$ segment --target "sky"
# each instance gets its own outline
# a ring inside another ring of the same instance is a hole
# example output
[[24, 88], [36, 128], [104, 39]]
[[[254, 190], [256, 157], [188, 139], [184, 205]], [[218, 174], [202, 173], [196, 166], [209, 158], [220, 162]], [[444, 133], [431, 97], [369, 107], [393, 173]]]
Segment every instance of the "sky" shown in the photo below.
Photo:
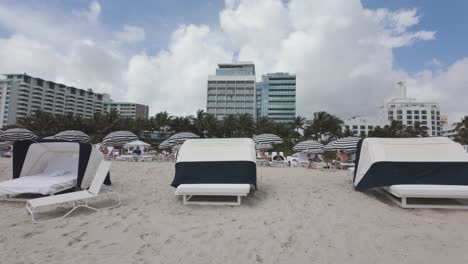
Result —
[[110, 0], [43, 1], [29, 0], [0, 0], [0, 73], [27, 73], [33, 76], [99, 92], [110, 93], [115, 100], [135, 102], [150, 105], [150, 115], [164, 110], [176, 115], [187, 115], [206, 108], [206, 93], [207, 77], [214, 74], [218, 62], [254, 61], [258, 79], [266, 72], [289, 72], [297, 74], [297, 113], [310, 119], [316, 111], [327, 111], [342, 118], [359, 115], [376, 116], [385, 99], [395, 95], [398, 81], [406, 82], [409, 96], [419, 99], [439, 102], [442, 113], [449, 115], [450, 121], [455, 122], [468, 112], [468, 37], [466, 33], [468, 1], [402, 0], [385, 1], [381, 0], [212, 0], [188, 1], [184, 0], [138, 1]]

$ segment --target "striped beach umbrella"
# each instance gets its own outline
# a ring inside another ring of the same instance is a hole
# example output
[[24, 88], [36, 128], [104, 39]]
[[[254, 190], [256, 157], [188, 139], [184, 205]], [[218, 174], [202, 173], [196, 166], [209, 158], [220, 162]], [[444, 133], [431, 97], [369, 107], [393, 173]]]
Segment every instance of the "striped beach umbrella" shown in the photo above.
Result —
[[53, 136], [54, 139], [61, 140], [65, 140], [75, 142], [88, 142], [90, 141], [90, 137], [88, 135], [81, 131], [73, 130], [66, 130], [68, 131], [63, 131]]
[[273, 146], [270, 144], [256, 144], [256, 150], [268, 150], [273, 149]]
[[360, 138], [356, 137], [344, 137], [346, 138], [342, 138], [335, 141], [332, 146], [334, 150], [338, 151], [351, 152], [356, 151], [357, 145], [358, 141], [359, 143]]
[[333, 145], [334, 141], [330, 142], [326, 145], [324, 147], [324, 151], [333, 151]]
[[138, 137], [133, 133], [129, 131], [117, 131], [109, 134], [103, 139], [102, 144], [108, 146], [122, 146], [129, 142], [133, 141], [138, 139]]
[[3, 132], [0, 136], [0, 141], [4, 141], [11, 142], [22, 140], [33, 140], [37, 138], [37, 136], [33, 134], [30, 130], [22, 128], [12, 128], [14, 129], [9, 129]]
[[297, 144], [292, 148], [296, 151], [298, 151], [305, 152], [315, 154], [323, 153], [323, 145], [319, 142], [312, 140], [305, 140], [307, 141], [303, 141]]
[[173, 147], [175, 145], [167, 140], [166, 140], [164, 141], [159, 144], [159, 148], [162, 149], [168, 149]]
[[283, 140], [278, 136], [274, 134], [260, 134], [262, 135], [257, 135], [253, 137], [254, 142], [257, 144], [271, 144], [271, 145], [275, 144], [279, 144], [283, 142]]
[[189, 132], [183, 132], [172, 135], [168, 140], [168, 141], [174, 145], [178, 145], [183, 143], [184, 142], [189, 139], [195, 139], [199, 138], [199, 136], [193, 133]]

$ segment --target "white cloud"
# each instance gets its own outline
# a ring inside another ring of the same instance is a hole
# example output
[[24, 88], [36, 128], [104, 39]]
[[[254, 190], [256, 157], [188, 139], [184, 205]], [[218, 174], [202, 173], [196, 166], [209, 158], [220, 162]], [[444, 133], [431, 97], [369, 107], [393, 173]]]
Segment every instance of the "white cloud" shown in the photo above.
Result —
[[422, 19], [415, 8], [392, 11], [386, 9], [366, 10], [359, 0], [292, 0], [287, 3], [280, 0], [227, 0], [225, 7], [219, 14], [219, 26], [193, 25], [181, 25], [173, 32], [168, 47], [152, 54], [142, 51], [136, 54], [129, 54], [128, 45], [116, 46], [109, 39], [115, 38], [130, 45], [146, 39], [145, 29], [124, 24], [120, 32], [106, 32], [98, 20], [102, 8], [97, 1], [92, 1], [86, 11], [73, 12], [78, 16], [63, 17], [12, 6], [0, 5], [0, 27], [6, 29], [11, 35], [0, 39], [0, 72], [24, 72], [83, 88], [92, 88], [97, 91], [111, 92], [114, 98], [120, 100], [131, 100], [150, 105], [151, 113], [166, 110], [174, 114], [189, 114], [206, 107], [206, 94], [207, 76], [214, 74], [217, 63], [230, 61], [234, 59], [254, 61], [258, 75], [269, 72], [283, 71], [297, 73], [297, 98], [298, 114], [311, 117], [313, 112], [321, 110], [329, 111], [344, 117], [360, 114], [375, 114], [379, 105], [396, 90], [396, 82], [406, 80], [411, 95], [424, 99], [440, 101], [443, 112], [451, 113], [451, 117], [465, 112], [464, 103], [468, 98], [466, 73], [468, 69], [468, 59], [461, 59], [447, 68], [426, 66], [430, 69], [411, 75], [395, 67], [393, 53], [395, 49], [413, 45], [417, 42], [435, 39], [436, 32], [428, 30], [412, 30]]
[[99, 2], [95, 0], [94, 0], [90, 2], [90, 3], [87, 10], [77, 11], [73, 12], [79, 17], [82, 17], [86, 19], [87, 19], [88, 22], [95, 23], [98, 19], [99, 16], [101, 12], [101, 6]]
[[145, 30], [143, 28], [135, 26], [125, 25], [124, 26], [122, 30], [122, 31], [115, 32], [115, 36], [118, 40], [123, 42], [134, 43], [144, 41], [146, 36], [145, 34]]
[[214, 73], [215, 66], [218, 62], [229, 61], [233, 56], [222, 47], [222, 41], [215, 33], [211, 32], [208, 26], [182, 25], [173, 33], [167, 50], [163, 50], [153, 57], [143, 53], [133, 56], [129, 62], [127, 71], [125, 75], [128, 85], [127, 98], [150, 105], [154, 112], [165, 110], [179, 114], [191, 114], [198, 109], [206, 108], [206, 96], [207, 76]]

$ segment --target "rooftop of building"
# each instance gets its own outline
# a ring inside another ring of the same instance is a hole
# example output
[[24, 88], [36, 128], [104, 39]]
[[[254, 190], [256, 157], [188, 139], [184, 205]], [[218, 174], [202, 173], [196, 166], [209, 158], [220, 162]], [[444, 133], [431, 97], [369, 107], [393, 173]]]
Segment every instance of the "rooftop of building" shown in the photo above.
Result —
[[218, 66], [220, 68], [237, 68], [241, 66], [249, 66], [254, 67], [254, 63], [252, 62], [247, 61], [243, 62], [239, 61], [240, 62], [223, 63], [219, 63]]

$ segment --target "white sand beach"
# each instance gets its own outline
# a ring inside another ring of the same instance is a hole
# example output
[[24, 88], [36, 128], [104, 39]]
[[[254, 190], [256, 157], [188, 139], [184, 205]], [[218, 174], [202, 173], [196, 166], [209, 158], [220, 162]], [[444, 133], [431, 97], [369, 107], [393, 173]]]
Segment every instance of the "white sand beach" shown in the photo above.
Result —
[[[403, 210], [384, 197], [373, 194], [365, 194], [353, 191], [350, 180], [344, 171], [331, 171], [309, 170], [302, 168], [258, 168], [258, 191], [243, 199], [241, 207], [223, 206], [183, 206], [170, 184], [174, 173], [174, 163], [141, 163], [113, 162], [111, 170], [114, 190], [121, 194], [122, 204], [119, 208], [94, 212], [79, 210], [66, 219], [33, 225], [23, 203], [0, 202], [0, 263], [165, 263], [411, 263], [468, 263], [468, 211], [428, 210]], [[0, 159], [0, 181], [9, 179], [11, 174], [11, 159]]]

